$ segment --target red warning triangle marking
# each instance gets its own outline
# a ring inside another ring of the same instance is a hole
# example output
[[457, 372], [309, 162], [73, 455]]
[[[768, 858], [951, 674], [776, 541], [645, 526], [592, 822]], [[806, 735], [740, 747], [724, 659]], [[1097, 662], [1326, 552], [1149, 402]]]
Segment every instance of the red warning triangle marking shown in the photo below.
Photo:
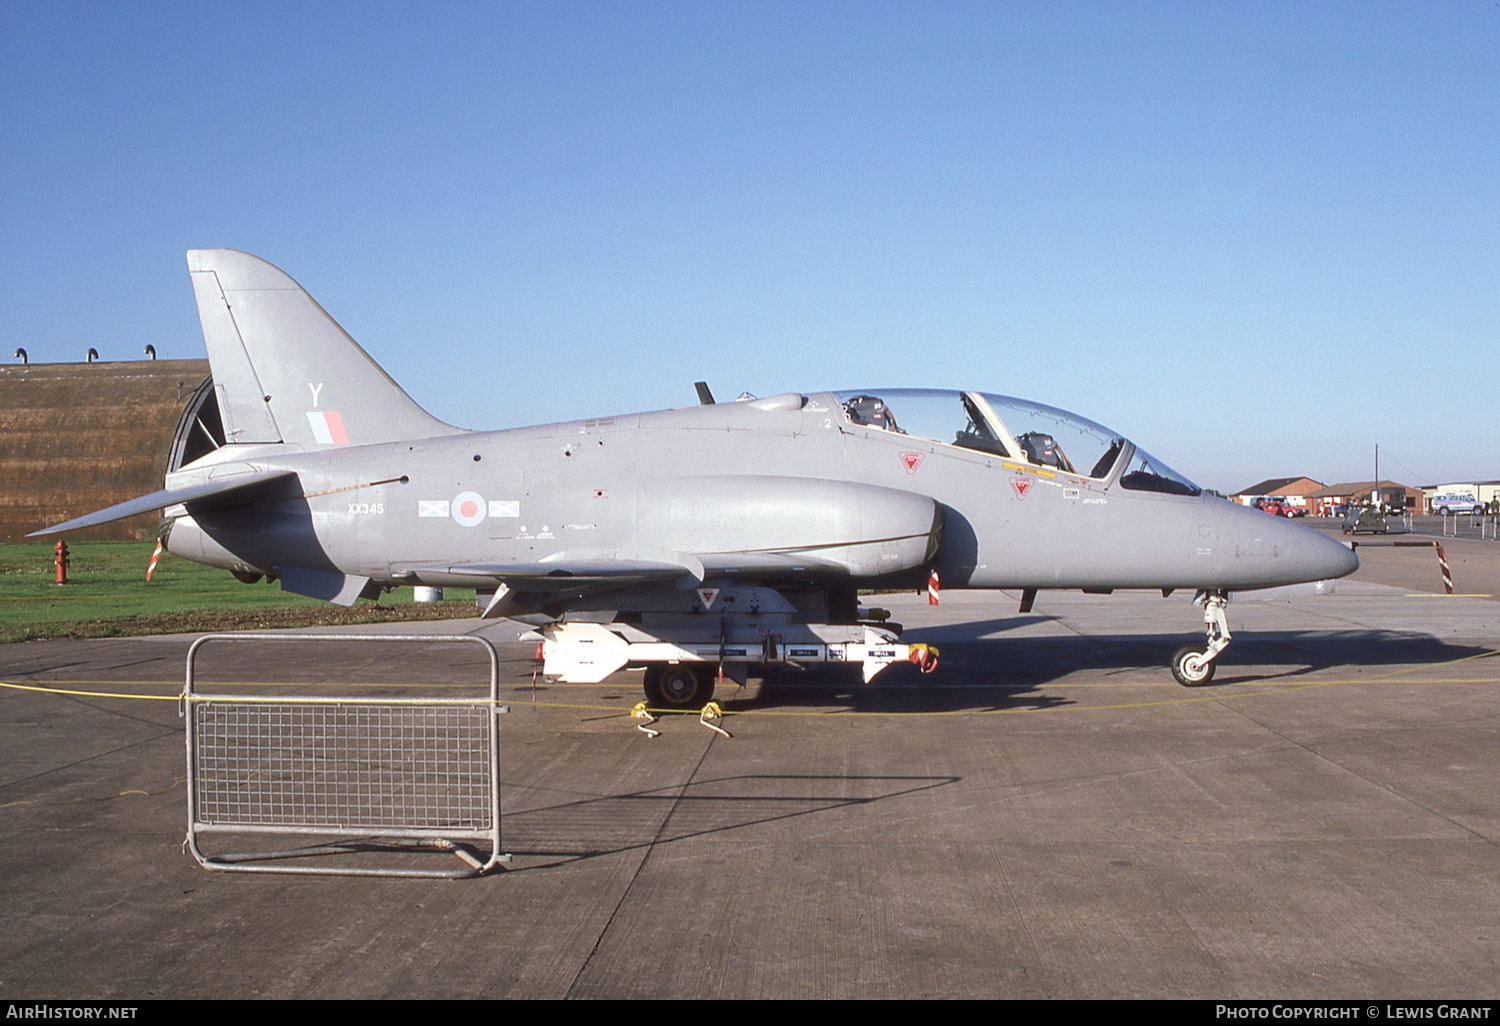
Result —
[[919, 452], [900, 452], [899, 458], [906, 469], [908, 473], [914, 473], [923, 459], [923, 454]]
[[706, 609], [711, 608], [721, 589], [717, 588], [700, 588], [695, 590], [698, 597]]
[[1024, 499], [1032, 486], [1035, 483], [1029, 479], [1021, 477], [1010, 478], [1011, 486], [1018, 499]]

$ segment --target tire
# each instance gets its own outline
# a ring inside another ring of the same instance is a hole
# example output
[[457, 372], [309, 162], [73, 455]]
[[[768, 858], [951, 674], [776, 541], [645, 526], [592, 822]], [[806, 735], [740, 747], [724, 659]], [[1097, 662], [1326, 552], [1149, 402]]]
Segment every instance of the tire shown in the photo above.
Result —
[[643, 686], [648, 707], [662, 710], [687, 711], [700, 709], [712, 699], [715, 685], [715, 668], [707, 664], [684, 664], [651, 664], [646, 668]]
[[1201, 662], [1202, 658], [1206, 653], [1206, 646], [1201, 644], [1183, 646], [1173, 656], [1171, 666], [1173, 675], [1178, 683], [1186, 687], [1200, 687], [1206, 685], [1212, 680], [1216, 667], [1216, 662]]

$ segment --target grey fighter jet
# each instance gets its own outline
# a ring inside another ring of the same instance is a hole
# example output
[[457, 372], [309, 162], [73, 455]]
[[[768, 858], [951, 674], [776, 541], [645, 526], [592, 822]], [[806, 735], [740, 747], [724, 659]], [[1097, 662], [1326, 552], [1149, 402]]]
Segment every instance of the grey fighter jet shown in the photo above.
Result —
[[1331, 579], [1351, 573], [1359, 564], [1352, 550], [1306, 527], [1213, 497], [1129, 440], [1089, 420], [1047, 405], [975, 390], [877, 389], [785, 394], [718, 404], [702, 385], [699, 406], [491, 432], [456, 429], [427, 415], [286, 273], [252, 255], [230, 250], [194, 250], [186, 255], [212, 373], [183, 416], [163, 489], [36, 533], [59, 533], [161, 508], [168, 551], [252, 581], [270, 577], [287, 590], [345, 604], [402, 585], [475, 588], [485, 616], [511, 616], [539, 630], [549, 675], [595, 681], [625, 666], [644, 666], [647, 699], [659, 707], [701, 707], [718, 681], [760, 666], [853, 663], [869, 677], [904, 658], [930, 670], [934, 652], [898, 641], [898, 630], [858, 604], [860, 588], [1017, 589], [1026, 611], [1039, 589], [1193, 589], [1205, 605], [1206, 640], [1178, 650], [1171, 669], [1186, 686], [1207, 683], [1230, 636], [1224, 609], [1228, 592]]

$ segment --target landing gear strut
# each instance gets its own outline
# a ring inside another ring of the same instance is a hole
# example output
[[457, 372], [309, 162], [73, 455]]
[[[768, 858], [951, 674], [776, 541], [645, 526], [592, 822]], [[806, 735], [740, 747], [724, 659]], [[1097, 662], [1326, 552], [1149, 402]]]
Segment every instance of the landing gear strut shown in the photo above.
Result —
[[1174, 677], [1183, 686], [1196, 687], [1208, 684], [1214, 676], [1217, 658], [1228, 646], [1232, 639], [1226, 615], [1227, 595], [1221, 591], [1200, 591], [1195, 600], [1203, 603], [1206, 635], [1205, 643], [1182, 646], [1174, 655], [1171, 666]]

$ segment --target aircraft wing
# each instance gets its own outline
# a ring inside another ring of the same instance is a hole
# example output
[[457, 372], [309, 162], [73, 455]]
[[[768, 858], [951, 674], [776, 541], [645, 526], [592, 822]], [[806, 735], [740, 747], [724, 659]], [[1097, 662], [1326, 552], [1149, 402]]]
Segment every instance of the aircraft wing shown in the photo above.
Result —
[[777, 550], [747, 550], [705, 553], [664, 552], [628, 557], [611, 553], [559, 553], [531, 563], [477, 563], [419, 568], [412, 571], [419, 577], [425, 573], [476, 577], [507, 585], [515, 591], [537, 592], [608, 588], [648, 583], [675, 582], [685, 588], [701, 583], [707, 575], [733, 574], [749, 579], [792, 576], [847, 577], [850, 569], [840, 561], [824, 557], [821, 550], [837, 552], [847, 549], [847, 543], [833, 542], [829, 544]]
[[507, 584], [516, 589], [530, 591], [571, 590], [581, 586], [621, 586], [639, 583], [680, 581], [701, 582], [705, 573], [702, 563], [690, 555], [674, 553], [657, 558], [617, 558], [597, 556], [573, 556], [519, 564], [489, 563], [462, 564], [430, 569], [436, 572], [487, 579]]
[[191, 503], [201, 508], [227, 507], [244, 504], [252, 498], [249, 492], [269, 483], [296, 476], [293, 470], [260, 470], [156, 491], [31, 533], [25, 537], [39, 537], [95, 526], [179, 504]]

